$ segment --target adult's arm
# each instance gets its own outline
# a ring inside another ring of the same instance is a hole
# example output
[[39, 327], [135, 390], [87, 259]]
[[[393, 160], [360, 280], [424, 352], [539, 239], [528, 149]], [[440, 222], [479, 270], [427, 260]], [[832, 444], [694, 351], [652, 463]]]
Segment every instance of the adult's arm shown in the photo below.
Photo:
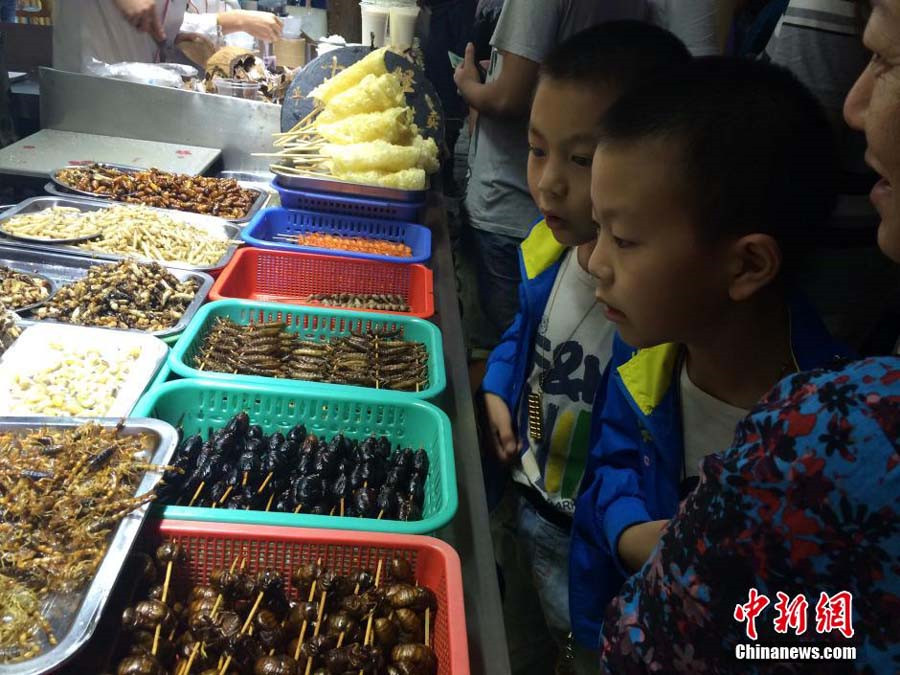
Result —
[[510, 118], [523, 117], [528, 114], [532, 94], [537, 78], [539, 63], [501, 49], [496, 57], [502, 59], [502, 68], [498, 77], [489, 82], [482, 83], [475, 61], [475, 49], [473, 44], [469, 43], [466, 48], [465, 59], [454, 74], [454, 80], [464, 100], [480, 114], [496, 118]]

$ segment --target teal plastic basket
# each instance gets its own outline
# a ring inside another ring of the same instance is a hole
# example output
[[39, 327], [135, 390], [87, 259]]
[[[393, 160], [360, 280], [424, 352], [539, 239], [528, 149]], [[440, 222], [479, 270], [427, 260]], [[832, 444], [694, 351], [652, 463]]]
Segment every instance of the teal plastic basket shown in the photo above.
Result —
[[[175, 375], [187, 378], [200, 378], [260, 385], [287, 386], [295, 389], [302, 384], [303, 391], [318, 391], [324, 393], [353, 391], [355, 395], [367, 400], [380, 400], [386, 392], [406, 397], [432, 400], [446, 388], [446, 374], [444, 364], [441, 333], [437, 327], [425, 320], [410, 317], [326, 308], [308, 307], [240, 300], [221, 300], [204, 305], [194, 317], [169, 355], [169, 366]], [[212, 324], [219, 317], [228, 318], [241, 325], [279, 321], [284, 322], [290, 331], [298, 333], [306, 340], [322, 340], [349, 335], [354, 331], [402, 328], [404, 339], [424, 343], [428, 354], [428, 387], [418, 392], [404, 392], [347, 385], [203, 371], [192, 366], [195, 355]]]
[[198, 379], [182, 379], [154, 387], [138, 403], [132, 416], [157, 418], [182, 427], [185, 435], [200, 433], [205, 437], [224, 426], [234, 414], [243, 411], [268, 434], [278, 431], [285, 433], [298, 424], [303, 423], [309, 432], [329, 438], [341, 432], [349, 438], [362, 439], [372, 434], [388, 436], [394, 446], [424, 448], [430, 458], [422, 520], [409, 522], [363, 518], [180, 506], [154, 506], [155, 515], [171, 519], [263, 525], [324, 528], [404, 534], [426, 534], [445, 526], [456, 514], [458, 499], [450, 423], [443, 411], [428, 403], [381, 391], [378, 401], [345, 393], [324, 394], [307, 390], [222, 382]]

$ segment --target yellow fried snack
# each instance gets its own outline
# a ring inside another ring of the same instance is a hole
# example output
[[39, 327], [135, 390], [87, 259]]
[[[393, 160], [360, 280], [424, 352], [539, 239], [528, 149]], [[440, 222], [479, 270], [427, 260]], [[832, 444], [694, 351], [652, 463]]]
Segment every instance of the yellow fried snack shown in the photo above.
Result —
[[402, 91], [402, 85], [398, 78], [392, 74], [388, 73], [378, 76], [368, 75], [358, 84], [334, 97], [317, 119], [318, 124], [329, 124], [353, 115], [383, 111], [392, 108], [405, 106], [405, 98]]
[[420, 153], [419, 147], [395, 145], [379, 140], [370, 142], [347, 145], [326, 145], [320, 150], [320, 154], [331, 159], [334, 173], [342, 173], [376, 171], [392, 173], [416, 167], [419, 161]]
[[437, 145], [433, 138], [424, 138], [420, 135], [416, 135], [413, 139], [413, 145], [418, 151], [417, 167], [423, 169], [429, 174], [436, 173], [440, 168], [439, 153]]
[[387, 73], [384, 58], [386, 47], [372, 52], [358, 62], [338, 73], [333, 77], [323, 82], [309, 93], [309, 97], [315, 98], [325, 104], [329, 103], [336, 96], [356, 85], [368, 75], [378, 76]]
[[406, 190], [424, 190], [426, 186], [426, 175], [423, 169], [411, 168], [396, 172], [389, 173], [374, 171], [335, 173], [338, 178], [354, 183]]
[[413, 140], [412, 109], [403, 107], [397, 107], [379, 112], [358, 114], [330, 123], [323, 123], [317, 119], [315, 129], [327, 142], [345, 145], [380, 140], [390, 143], [404, 145]]

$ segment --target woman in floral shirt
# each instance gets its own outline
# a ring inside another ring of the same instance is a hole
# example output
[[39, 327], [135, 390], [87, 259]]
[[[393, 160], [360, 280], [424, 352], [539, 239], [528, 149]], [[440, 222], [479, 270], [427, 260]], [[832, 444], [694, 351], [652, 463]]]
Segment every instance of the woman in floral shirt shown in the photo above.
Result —
[[[738, 427], [733, 448], [704, 460], [700, 485], [679, 509], [650, 560], [638, 574], [630, 578], [607, 611], [602, 642], [603, 665], [611, 673], [852, 672], [879, 674], [900, 672], [900, 358], [876, 358], [833, 369], [802, 373], [783, 380]], [[900, 0], [878, 0], [863, 38], [874, 57], [848, 97], [844, 112], [849, 124], [866, 132], [868, 164], [883, 177], [870, 195], [881, 217], [878, 238], [882, 251], [900, 263]], [[843, 661], [823, 652], [826, 647], [855, 647], [855, 654]], [[799, 647], [794, 651], [765, 652], [760, 647]], [[819, 648], [821, 660], [812, 660], [809, 647]], [[773, 660], [750, 660], [746, 657], [775, 656]]]

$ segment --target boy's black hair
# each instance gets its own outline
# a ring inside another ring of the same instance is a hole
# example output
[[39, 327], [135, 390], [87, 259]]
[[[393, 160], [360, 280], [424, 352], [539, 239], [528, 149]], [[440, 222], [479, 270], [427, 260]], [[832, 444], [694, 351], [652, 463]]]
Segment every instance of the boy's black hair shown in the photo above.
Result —
[[691, 56], [684, 44], [673, 34], [661, 28], [644, 22], [632, 20], [621, 20], [601, 23], [575, 34], [556, 47], [547, 57], [540, 68], [540, 76], [562, 81], [570, 81], [592, 85], [610, 86], [621, 92], [636, 85], [653, 71], [690, 60]]
[[707, 239], [758, 232], [768, 233], [778, 241], [787, 259], [816, 240], [836, 201], [838, 172], [835, 139], [825, 112], [813, 94], [788, 70], [771, 64], [729, 57], [703, 57], [681, 65], [625, 93], [603, 117], [599, 136], [601, 148], [656, 139], [673, 142], [681, 158], [678, 167], [687, 206]]

